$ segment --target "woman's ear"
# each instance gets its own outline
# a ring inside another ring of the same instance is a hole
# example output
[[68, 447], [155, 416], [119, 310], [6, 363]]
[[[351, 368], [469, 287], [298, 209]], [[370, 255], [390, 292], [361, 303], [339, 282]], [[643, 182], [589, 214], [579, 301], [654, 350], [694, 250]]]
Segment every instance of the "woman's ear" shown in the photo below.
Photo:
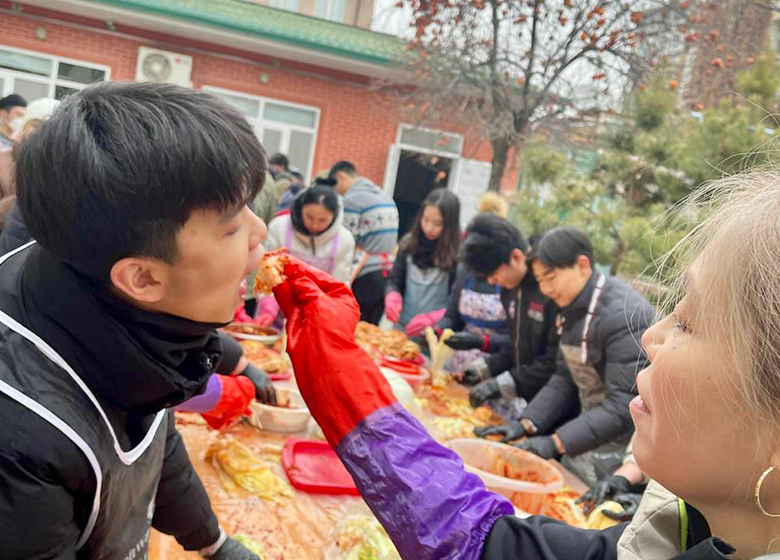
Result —
[[111, 269], [110, 276], [114, 288], [133, 301], [144, 304], [151, 304], [159, 302], [163, 298], [166, 275], [164, 263], [155, 260], [129, 257], [116, 262]]

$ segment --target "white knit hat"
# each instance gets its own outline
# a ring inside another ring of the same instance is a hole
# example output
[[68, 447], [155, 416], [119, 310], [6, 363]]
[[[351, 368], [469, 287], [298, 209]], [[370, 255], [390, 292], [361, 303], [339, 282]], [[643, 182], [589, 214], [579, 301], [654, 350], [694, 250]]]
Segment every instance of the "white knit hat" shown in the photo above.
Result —
[[49, 118], [59, 104], [58, 100], [50, 98], [40, 98], [28, 103], [25, 114], [20, 124], [19, 129], [21, 132], [29, 121], [36, 119], [45, 120]]

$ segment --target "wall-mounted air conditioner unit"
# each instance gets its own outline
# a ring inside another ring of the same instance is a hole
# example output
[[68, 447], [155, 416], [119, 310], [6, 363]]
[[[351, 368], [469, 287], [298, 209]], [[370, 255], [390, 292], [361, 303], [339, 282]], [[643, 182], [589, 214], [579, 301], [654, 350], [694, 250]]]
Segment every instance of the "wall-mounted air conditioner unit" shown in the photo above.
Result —
[[192, 57], [172, 52], [144, 47], [140, 47], [138, 52], [136, 74], [136, 81], [164, 82], [171, 83], [191, 88]]

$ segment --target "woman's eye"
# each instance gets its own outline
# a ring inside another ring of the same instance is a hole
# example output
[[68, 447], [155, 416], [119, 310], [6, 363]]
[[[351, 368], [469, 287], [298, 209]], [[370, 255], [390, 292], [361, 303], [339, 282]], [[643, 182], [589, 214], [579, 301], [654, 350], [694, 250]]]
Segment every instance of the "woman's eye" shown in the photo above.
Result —
[[690, 328], [689, 324], [685, 321], [679, 318], [679, 316], [675, 313], [672, 314], [672, 319], [674, 323], [674, 328], [679, 331], [683, 333], [689, 333], [691, 329]]

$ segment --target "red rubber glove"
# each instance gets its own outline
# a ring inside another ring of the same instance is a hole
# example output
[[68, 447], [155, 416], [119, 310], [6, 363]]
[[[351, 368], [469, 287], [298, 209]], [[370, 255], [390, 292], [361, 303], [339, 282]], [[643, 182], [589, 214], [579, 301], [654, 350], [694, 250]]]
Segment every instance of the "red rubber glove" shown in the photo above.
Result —
[[372, 359], [354, 340], [354, 333], [360, 314], [359, 307], [349, 287], [292, 256], [285, 268], [286, 282], [274, 288], [274, 295], [287, 319], [287, 351], [293, 364], [299, 389], [308, 407], [330, 444], [334, 447], [367, 416], [373, 412], [397, 402], [389, 385]]
[[397, 292], [391, 292], [385, 296], [385, 313], [388, 320], [395, 324], [399, 321], [401, 312], [403, 308], [403, 298], [401, 294]]
[[444, 315], [447, 309], [441, 309], [430, 312], [419, 314], [412, 318], [407, 325], [405, 330], [408, 337], [412, 338], [417, 336], [423, 332], [428, 326], [433, 327]]
[[219, 400], [215, 408], [201, 414], [211, 428], [218, 429], [228, 426], [246, 414], [250, 414], [249, 404], [255, 397], [255, 386], [249, 378], [242, 376], [220, 376], [221, 386], [221, 392]]

